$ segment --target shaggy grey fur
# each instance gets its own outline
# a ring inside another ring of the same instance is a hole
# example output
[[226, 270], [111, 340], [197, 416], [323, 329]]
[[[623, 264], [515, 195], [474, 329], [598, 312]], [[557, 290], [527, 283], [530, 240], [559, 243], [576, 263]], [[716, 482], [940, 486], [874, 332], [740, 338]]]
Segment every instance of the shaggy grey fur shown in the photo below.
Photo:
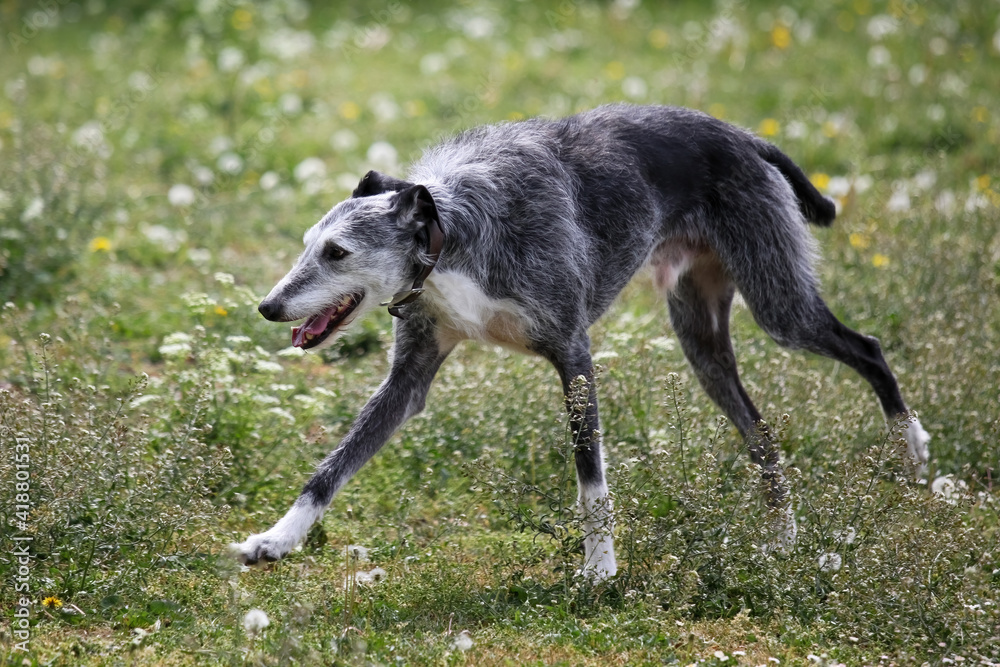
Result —
[[[474, 128], [428, 151], [404, 181], [371, 172], [350, 199], [338, 205], [307, 234], [304, 256], [261, 305], [261, 313], [278, 322], [312, 316], [349, 294], [361, 295], [356, 316], [411, 284], [427, 251], [427, 223], [433, 216], [445, 232], [444, 246], [425, 295], [406, 307], [408, 319], [396, 321], [391, 371], [337, 449], [322, 462], [291, 512], [274, 529], [234, 547], [244, 563], [280, 558], [297, 542], [337, 491], [409, 417], [421, 410], [435, 372], [456, 343], [466, 337], [483, 338], [539, 354], [553, 363], [568, 395], [576, 377], [593, 378], [587, 331], [640, 269], [652, 263], [655, 279], [669, 305], [671, 322], [699, 381], [748, 442], [751, 456], [771, 482], [769, 500], [776, 507], [788, 507], [777, 452], [739, 378], [728, 331], [730, 305], [738, 289], [758, 324], [780, 344], [828, 356], [856, 369], [873, 387], [889, 421], [907, 417], [907, 408], [876, 341], [840, 324], [821, 299], [813, 269], [814, 243], [805, 223], [831, 224], [835, 206], [815, 189], [798, 167], [772, 144], [702, 113], [679, 108], [612, 105], [560, 120], [534, 120]], [[589, 399], [572, 421], [579, 437], [576, 458], [582, 505], [607, 507], [596, 395], [590, 382]], [[608, 552], [587, 553], [588, 560], [606, 558], [597, 576], [615, 574], [610, 527], [601, 534]], [[926, 460], [926, 434], [914, 423], [910, 453], [918, 464]]]

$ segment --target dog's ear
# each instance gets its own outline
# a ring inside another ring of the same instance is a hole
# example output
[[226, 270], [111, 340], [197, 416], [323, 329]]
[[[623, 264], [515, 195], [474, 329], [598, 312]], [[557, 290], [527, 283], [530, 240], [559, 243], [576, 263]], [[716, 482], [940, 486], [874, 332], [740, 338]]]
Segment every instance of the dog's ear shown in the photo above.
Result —
[[362, 178], [358, 185], [352, 193], [352, 198], [364, 197], [382, 194], [386, 192], [401, 191], [413, 185], [412, 183], [383, 174], [372, 169]]
[[422, 185], [413, 185], [401, 191], [397, 196], [395, 207], [397, 214], [397, 223], [400, 228], [411, 228], [418, 231], [433, 221], [439, 224], [439, 219], [436, 205], [428, 189]]

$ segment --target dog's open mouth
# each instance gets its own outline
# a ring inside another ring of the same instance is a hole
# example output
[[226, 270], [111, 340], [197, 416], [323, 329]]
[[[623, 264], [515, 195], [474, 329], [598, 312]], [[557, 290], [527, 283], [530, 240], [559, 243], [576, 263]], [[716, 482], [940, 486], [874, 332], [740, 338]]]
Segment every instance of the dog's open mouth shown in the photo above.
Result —
[[307, 318], [301, 326], [292, 327], [292, 346], [304, 349], [310, 349], [322, 343], [342, 325], [359, 304], [364, 296], [363, 292], [342, 297], [338, 303], [319, 314]]

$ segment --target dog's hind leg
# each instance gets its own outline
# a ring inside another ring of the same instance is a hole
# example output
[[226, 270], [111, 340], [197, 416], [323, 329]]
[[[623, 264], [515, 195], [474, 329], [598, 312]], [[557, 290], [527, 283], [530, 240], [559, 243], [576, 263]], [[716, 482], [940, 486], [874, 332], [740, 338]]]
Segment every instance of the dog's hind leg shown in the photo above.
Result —
[[728, 255], [723, 258], [728, 272], [732, 276], [757, 323], [779, 344], [790, 349], [803, 349], [840, 361], [860, 374], [874, 389], [890, 427], [901, 421], [908, 421], [904, 434], [908, 447], [908, 455], [921, 475], [928, 459], [928, 435], [914, 416], [910, 414], [900, 392], [896, 379], [885, 360], [877, 340], [848, 328], [833, 315], [821, 297], [810, 263], [811, 239], [799, 216], [770, 213], [770, 218], [755, 222], [752, 207], [746, 205], [741, 223], [745, 228], [763, 230], [767, 233], [748, 234], [722, 249]]
[[679, 276], [667, 296], [671, 323], [687, 358], [704, 390], [734, 424], [747, 443], [751, 460], [762, 468], [762, 475], [767, 484], [767, 499], [769, 506], [779, 511], [778, 541], [784, 547], [795, 540], [795, 526], [788, 492], [777, 449], [767, 431], [760, 414], [741, 384], [729, 332], [730, 311], [735, 289], [715, 255], [706, 251], [691, 261], [689, 270]]
[[574, 443], [574, 456], [579, 490], [578, 507], [583, 519], [584, 543], [584, 574], [598, 581], [614, 576], [617, 570], [613, 539], [613, 527], [612, 507], [607, 486], [602, 453], [596, 390], [587, 334], [582, 332], [566, 350], [538, 350], [556, 366], [562, 382]]
[[276, 525], [264, 533], [250, 536], [244, 543], [231, 545], [230, 550], [244, 564], [254, 564], [261, 560], [274, 561], [284, 556], [302, 540], [314, 522], [320, 518], [335, 494], [382, 446], [405, 421], [422, 410], [427, 392], [435, 374], [451, 348], [441, 349], [433, 325], [428, 319], [418, 316], [405, 320], [397, 320], [391, 370], [388, 376], [365, 406], [338, 447], [323, 460], [292, 507]]

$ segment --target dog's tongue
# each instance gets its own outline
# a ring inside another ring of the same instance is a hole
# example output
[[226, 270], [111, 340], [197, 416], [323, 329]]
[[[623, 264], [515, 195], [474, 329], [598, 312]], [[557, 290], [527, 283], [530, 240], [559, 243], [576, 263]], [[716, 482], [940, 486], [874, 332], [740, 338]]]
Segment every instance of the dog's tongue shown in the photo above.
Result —
[[309, 317], [301, 326], [292, 327], [292, 342], [294, 347], [302, 347], [306, 342], [306, 334], [318, 335], [324, 332], [329, 323], [333, 313], [337, 309], [334, 307], [320, 314]]

